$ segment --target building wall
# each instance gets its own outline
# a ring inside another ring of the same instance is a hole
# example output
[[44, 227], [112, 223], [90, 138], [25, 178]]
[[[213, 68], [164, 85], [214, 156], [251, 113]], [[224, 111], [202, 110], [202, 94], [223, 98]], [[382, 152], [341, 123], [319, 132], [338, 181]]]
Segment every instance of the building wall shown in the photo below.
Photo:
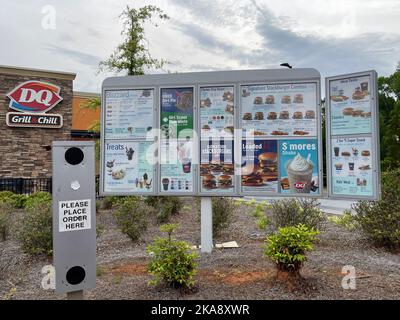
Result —
[[100, 106], [97, 110], [93, 110], [80, 107], [84, 104], [94, 98], [100, 98], [100, 95], [96, 94], [91, 94], [76, 92], [74, 92], [72, 108], [73, 108], [72, 130], [90, 131], [92, 125], [99, 121], [100, 121]]
[[[72, 103], [73, 81], [74, 75], [62, 76], [57, 75], [53, 77], [51, 72], [31, 72], [27, 71], [21, 72], [9, 72], [7, 68], [0, 68], [0, 135], [1, 139], [0, 148], [0, 178], [21, 178], [50, 177], [52, 164], [51, 159], [51, 150], [46, 150], [46, 146], [51, 146], [53, 140], [71, 140], [72, 110]], [[21, 83], [30, 80], [36, 80], [51, 83], [61, 87], [60, 95], [63, 99], [60, 103], [51, 110], [50, 113], [63, 115], [63, 127], [59, 129], [33, 128], [14, 128], [6, 126], [6, 113], [13, 110], [9, 109], [10, 99], [5, 95]]]

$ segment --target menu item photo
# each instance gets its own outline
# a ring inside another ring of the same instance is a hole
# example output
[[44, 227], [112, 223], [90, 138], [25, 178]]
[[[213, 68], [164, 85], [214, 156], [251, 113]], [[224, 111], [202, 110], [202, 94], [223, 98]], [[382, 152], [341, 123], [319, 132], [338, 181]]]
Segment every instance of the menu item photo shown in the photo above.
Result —
[[281, 193], [288, 193], [299, 194], [306, 193], [316, 194], [320, 193], [319, 189], [318, 170], [318, 143], [316, 139], [302, 139], [298, 140], [280, 140], [280, 165], [281, 187]]
[[317, 121], [316, 117], [317, 111], [316, 107], [317, 93], [317, 87], [315, 83], [297, 83], [295, 84], [271, 84], [242, 86], [241, 91], [247, 93], [241, 95], [242, 112], [241, 117], [242, 122], [243, 136], [251, 135], [255, 132], [260, 133], [259, 136], [265, 137], [278, 135], [299, 136], [304, 135], [303, 132], [307, 132], [308, 136], [317, 136]]

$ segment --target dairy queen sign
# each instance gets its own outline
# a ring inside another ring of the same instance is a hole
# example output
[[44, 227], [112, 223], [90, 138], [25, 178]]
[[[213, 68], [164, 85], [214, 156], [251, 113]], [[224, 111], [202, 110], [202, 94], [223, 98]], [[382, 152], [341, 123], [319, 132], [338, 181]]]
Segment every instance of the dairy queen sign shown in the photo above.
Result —
[[62, 101], [62, 97], [60, 95], [60, 87], [48, 83], [37, 81], [28, 81], [21, 84], [6, 95], [10, 100], [9, 108], [19, 112], [8, 112], [6, 115], [6, 122], [9, 127], [30, 127], [53, 128], [61, 128], [63, 124], [63, 119], [61, 115], [57, 114], [50, 114], [46, 113]]

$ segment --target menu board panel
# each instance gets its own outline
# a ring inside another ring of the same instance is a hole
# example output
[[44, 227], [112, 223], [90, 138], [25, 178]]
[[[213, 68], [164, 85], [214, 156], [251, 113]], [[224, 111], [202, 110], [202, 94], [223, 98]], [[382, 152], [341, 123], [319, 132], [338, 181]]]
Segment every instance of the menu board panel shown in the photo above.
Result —
[[119, 141], [117, 142], [106, 142], [105, 144], [104, 187], [106, 192], [111, 192], [115, 191], [122, 192], [132, 192], [149, 193], [153, 192], [154, 181], [153, 172], [153, 165], [155, 161], [154, 153], [155, 147], [153, 143], [144, 141], [140, 142], [135, 142]]
[[251, 139], [249, 140], [242, 140], [241, 148], [242, 152], [241, 183], [242, 192], [257, 192], [261, 191], [265, 192], [278, 193], [278, 155], [277, 150], [278, 144], [277, 140], [269, 140]]
[[332, 138], [331, 143], [331, 150], [332, 160], [331, 171], [332, 177], [332, 194], [343, 195], [372, 196], [373, 192], [372, 169], [373, 171], [372, 152], [374, 151], [371, 150], [372, 142], [370, 137], [358, 137], [354, 138], [350, 137], [344, 138]]
[[136, 89], [134, 90], [124, 90], [106, 91], [105, 98], [105, 139], [150, 138], [151, 141], [153, 138], [150, 134], [153, 127], [153, 122], [154, 114], [153, 110], [154, 106], [154, 89]]
[[160, 127], [162, 136], [160, 137], [167, 139], [173, 139], [180, 138], [193, 137], [193, 118], [194, 94], [192, 86], [185, 88], [161, 88], [161, 102]]
[[234, 86], [224, 86], [220, 87], [200, 87], [200, 129], [201, 138], [215, 137], [216, 136], [232, 137], [234, 133], [234, 116], [235, 112], [234, 101]]
[[281, 193], [300, 194], [320, 194], [319, 186], [318, 171], [319, 173], [318, 150], [318, 139], [298, 139], [296, 140], [281, 140], [279, 144], [280, 162], [280, 177]]
[[260, 136], [264, 137], [279, 136], [317, 136], [317, 87], [316, 83], [293, 83], [291, 84], [273, 84], [251, 85], [241, 86], [241, 103], [242, 109], [241, 114], [243, 134], [246, 136]]
[[200, 174], [201, 192], [207, 192], [230, 193], [234, 192], [235, 183], [234, 156], [234, 144], [233, 140], [223, 139], [210, 139], [208, 140], [202, 140], [200, 146]]
[[170, 139], [168, 141], [164, 141], [161, 145], [161, 163], [160, 167], [161, 173], [161, 192], [165, 192], [188, 193], [193, 192], [193, 166], [192, 162], [193, 154], [193, 144], [191, 139], [184, 140]]
[[364, 134], [371, 133], [372, 128], [371, 111], [372, 100], [370, 92], [371, 90], [371, 84], [370, 75], [365, 76], [355, 77], [335, 80], [329, 82], [330, 111], [331, 123], [331, 134], [334, 135], [357, 134]]

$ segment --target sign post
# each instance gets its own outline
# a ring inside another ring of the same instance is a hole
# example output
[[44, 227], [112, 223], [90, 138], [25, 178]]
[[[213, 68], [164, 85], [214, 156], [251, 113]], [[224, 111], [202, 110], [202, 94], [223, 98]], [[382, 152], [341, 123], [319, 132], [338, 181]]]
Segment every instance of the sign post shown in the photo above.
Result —
[[81, 142], [75, 141], [54, 141], [52, 145], [53, 181], [52, 191], [53, 201], [53, 255], [56, 274], [56, 292], [61, 293], [68, 293], [67, 299], [83, 299], [83, 290], [94, 288], [96, 283], [96, 249], [95, 172], [94, 142], [90, 141]]
[[213, 238], [212, 215], [212, 197], [202, 197], [201, 200], [201, 252], [206, 253], [211, 253], [213, 246]]

